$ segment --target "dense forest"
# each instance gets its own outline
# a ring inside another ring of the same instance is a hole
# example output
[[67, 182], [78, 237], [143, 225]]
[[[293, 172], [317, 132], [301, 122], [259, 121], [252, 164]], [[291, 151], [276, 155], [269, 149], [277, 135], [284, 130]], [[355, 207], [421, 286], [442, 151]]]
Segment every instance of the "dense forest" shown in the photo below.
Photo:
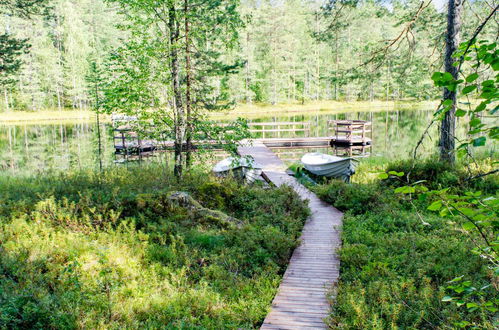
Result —
[[[439, 96], [439, 90], [434, 88], [429, 73], [441, 68], [444, 45], [445, 11], [431, 3], [419, 11], [420, 1], [363, 1], [332, 6], [312, 1], [285, 0], [281, 1], [242, 1], [239, 9], [241, 21], [237, 29], [236, 46], [219, 50], [224, 60], [235, 64], [230, 72], [212, 79], [211, 83], [220, 99], [229, 101], [274, 103], [301, 102], [312, 100], [368, 100], [433, 99]], [[102, 0], [58, 0], [52, 1], [47, 11], [28, 20], [10, 15], [0, 17], [1, 31], [19, 38], [27, 38], [30, 46], [22, 57], [23, 64], [12, 83], [3, 86], [1, 108], [36, 110], [51, 108], [87, 108], [91, 102], [91, 95], [86, 78], [90, 73], [92, 60], [98, 59], [103, 63], [107, 63], [115, 50], [123, 45], [130, 37], [121, 27], [127, 23], [118, 5]], [[478, 23], [490, 10], [487, 1], [469, 1], [464, 4], [462, 35], [464, 41]], [[486, 28], [485, 35], [493, 36], [497, 34], [497, 25], [491, 24]]]

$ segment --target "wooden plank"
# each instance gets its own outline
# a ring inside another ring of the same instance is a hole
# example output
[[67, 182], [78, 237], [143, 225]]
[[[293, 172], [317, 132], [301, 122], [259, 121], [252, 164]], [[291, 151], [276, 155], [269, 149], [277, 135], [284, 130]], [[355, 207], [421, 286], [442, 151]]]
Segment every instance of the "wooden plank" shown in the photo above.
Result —
[[299, 132], [310, 131], [310, 128], [297, 128], [295, 129], [249, 129], [249, 132], [256, 133], [261, 133], [266, 132], [264, 133], [271, 132]]
[[281, 324], [288, 325], [311, 326], [324, 326], [322, 319], [326, 317], [316, 316], [311, 316], [307, 317], [302, 314], [295, 314], [293, 315], [289, 313], [283, 312], [276, 312], [274, 316], [271, 317], [263, 323], [275, 324], [273, 325]]
[[285, 126], [296, 125], [298, 126], [302, 125], [306, 126], [310, 126], [310, 122], [252, 122], [248, 123], [248, 126]]
[[269, 318], [268, 320], [264, 321], [264, 323], [276, 325], [280, 325], [297, 326], [293, 329], [301, 329], [301, 327], [306, 326], [325, 327], [323, 320], [324, 317], [303, 317], [303, 315], [289, 315], [286, 313], [282, 313], [276, 312], [275, 316]]
[[[317, 196], [296, 181], [296, 179], [286, 174], [286, 167], [282, 162], [265, 144], [266, 140], [253, 141], [251, 146], [241, 146], [238, 150], [241, 156], [251, 155], [263, 168], [264, 177], [277, 186], [288, 185], [293, 188], [302, 199], [309, 200], [309, 206], [312, 212], [303, 229], [299, 247], [294, 251], [270, 310], [262, 325], [261, 329], [326, 329], [323, 319], [329, 315], [329, 305], [326, 295], [330, 287], [338, 281], [340, 261], [335, 251], [341, 244], [340, 235], [342, 220], [342, 213], [329, 205], [319, 200]], [[331, 138], [296, 139], [280, 139], [279, 143], [283, 144], [304, 143], [321, 142], [325, 141], [329, 144]]]
[[337, 129], [336, 132], [340, 133], [344, 133], [359, 134], [364, 133], [371, 132], [371, 130], [357, 130], [341, 129]]
[[328, 303], [327, 302], [325, 303], [321, 301], [300, 301], [294, 300], [296, 301], [282, 300], [275, 300], [272, 305], [273, 306], [287, 306], [308, 307], [325, 307], [323, 306], [329, 307]]

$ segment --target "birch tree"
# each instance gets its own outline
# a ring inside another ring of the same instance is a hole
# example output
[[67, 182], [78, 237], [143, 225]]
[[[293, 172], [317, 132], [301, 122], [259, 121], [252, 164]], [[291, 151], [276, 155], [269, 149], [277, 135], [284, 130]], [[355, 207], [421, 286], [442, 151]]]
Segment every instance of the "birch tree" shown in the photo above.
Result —
[[192, 142], [196, 134], [196, 124], [200, 119], [202, 110], [217, 109], [222, 108], [213, 92], [214, 88], [210, 79], [228, 73], [238, 65], [225, 64], [219, 56], [237, 40], [236, 30], [240, 22], [237, 10], [238, 2], [231, 0], [218, 1], [176, 0], [153, 1], [125, 0], [111, 0], [119, 5], [127, 23], [123, 27], [130, 35], [129, 40], [116, 51], [110, 64], [112, 69], [111, 83], [106, 91], [108, 109], [137, 114], [144, 119], [152, 119], [154, 123], [154, 130], [163, 132], [163, 139], [171, 136], [174, 141], [174, 176], [181, 178], [186, 164], [191, 165]]

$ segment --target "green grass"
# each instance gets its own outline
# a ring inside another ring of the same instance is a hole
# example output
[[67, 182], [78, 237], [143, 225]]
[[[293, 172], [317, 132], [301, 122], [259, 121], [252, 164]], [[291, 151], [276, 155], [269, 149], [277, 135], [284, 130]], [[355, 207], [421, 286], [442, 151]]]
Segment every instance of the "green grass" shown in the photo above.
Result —
[[[429, 201], [416, 201], [412, 204], [392, 192], [398, 183], [390, 180], [380, 181], [367, 178], [365, 183], [346, 184], [339, 181], [312, 187], [320, 197], [345, 212], [342, 237], [343, 245], [340, 251], [341, 263], [341, 276], [339, 285], [336, 289], [337, 299], [328, 321], [331, 327], [346, 329], [438, 329], [453, 328], [464, 319], [480, 329], [492, 329], [495, 325], [494, 314], [480, 311], [470, 312], [463, 306], [459, 308], [449, 303], [441, 301], [447, 292], [448, 281], [462, 275], [477, 287], [490, 283], [492, 275], [485, 261], [472, 251], [475, 246], [469, 236], [463, 233], [459, 226], [426, 210]], [[430, 188], [452, 187], [455, 191], [476, 190], [497, 194], [499, 183], [497, 176], [471, 183], [465, 182], [466, 172], [462, 169], [453, 169], [435, 161], [418, 162], [414, 169], [408, 161], [390, 164], [384, 168], [407, 171], [412, 167], [412, 180], [424, 179], [431, 183]], [[486, 291], [489, 299], [498, 296], [497, 288], [491, 287]], [[379, 170], [376, 164], [374, 172]]]
[[[133, 169], [113, 169], [103, 173], [77, 172], [66, 174], [51, 174], [41, 177], [0, 177], [0, 329], [49, 328], [141, 328], [196, 329], [257, 328], [266, 314], [308, 213], [307, 209], [291, 189], [242, 186], [230, 180], [221, 181], [195, 171], [179, 183], [162, 173], [160, 167], [143, 167]], [[206, 208], [217, 210], [242, 221], [242, 226], [228, 225], [211, 216], [205, 216], [168, 201], [168, 193], [179, 190], [188, 192]]]

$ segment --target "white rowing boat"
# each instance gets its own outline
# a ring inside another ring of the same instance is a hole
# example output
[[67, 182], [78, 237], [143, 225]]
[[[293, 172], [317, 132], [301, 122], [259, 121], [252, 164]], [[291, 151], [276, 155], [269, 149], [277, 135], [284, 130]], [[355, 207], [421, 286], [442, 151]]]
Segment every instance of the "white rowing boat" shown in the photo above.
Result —
[[301, 161], [306, 169], [313, 174], [319, 176], [338, 178], [342, 179], [348, 183], [350, 176], [354, 174], [358, 160], [351, 158], [345, 158], [316, 152], [314, 153], [307, 153], [302, 157]]
[[236, 157], [229, 157], [217, 163], [214, 167], [213, 171], [217, 177], [226, 177], [232, 175], [237, 178], [245, 180], [247, 183], [251, 183], [257, 179], [262, 173], [262, 166], [261, 166], [253, 160], [248, 158], [242, 157], [234, 158]]

